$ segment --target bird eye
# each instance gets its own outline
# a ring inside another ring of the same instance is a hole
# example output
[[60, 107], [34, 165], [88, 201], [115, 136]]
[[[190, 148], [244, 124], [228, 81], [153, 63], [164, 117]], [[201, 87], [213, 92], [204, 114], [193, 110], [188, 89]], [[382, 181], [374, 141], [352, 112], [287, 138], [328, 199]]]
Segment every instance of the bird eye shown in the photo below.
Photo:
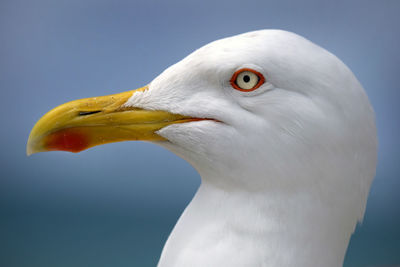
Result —
[[237, 90], [245, 92], [253, 91], [254, 90], [261, 86], [265, 81], [265, 80], [264, 76], [260, 73], [254, 70], [245, 68], [246, 69], [241, 69], [235, 72], [232, 77], [230, 81], [231, 85]]

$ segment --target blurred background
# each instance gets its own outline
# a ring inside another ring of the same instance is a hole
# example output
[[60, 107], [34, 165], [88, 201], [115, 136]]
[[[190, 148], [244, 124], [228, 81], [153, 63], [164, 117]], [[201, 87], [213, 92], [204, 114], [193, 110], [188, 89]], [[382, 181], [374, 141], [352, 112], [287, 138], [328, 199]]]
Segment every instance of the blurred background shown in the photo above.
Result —
[[125, 91], [145, 85], [170, 65], [178, 61], [194, 50], [214, 40], [257, 29], [278, 28], [296, 32], [334, 53], [350, 67], [364, 86], [376, 111], [379, 140], [379, 165], [369, 198], [365, 219], [353, 235], [345, 261], [345, 267], [379, 266], [400, 264], [400, 166], [399, 162], [400, 110], [399, 100], [400, 32], [400, 0], [344, 1], [235, 1], [172, 1], [38, 0], [34, 1], [2, 0], [0, 4], [0, 89], [1, 94], [0, 117], [0, 266], [10, 267], [155, 266], [163, 246], [177, 219], [194, 194], [200, 182], [200, 177], [188, 163], [162, 148], [150, 143], [138, 142], [119, 143], [96, 147], [78, 154], [59, 152], [36, 154], [30, 157], [25, 156], [25, 146], [30, 131], [36, 121], [51, 108], [70, 100]]

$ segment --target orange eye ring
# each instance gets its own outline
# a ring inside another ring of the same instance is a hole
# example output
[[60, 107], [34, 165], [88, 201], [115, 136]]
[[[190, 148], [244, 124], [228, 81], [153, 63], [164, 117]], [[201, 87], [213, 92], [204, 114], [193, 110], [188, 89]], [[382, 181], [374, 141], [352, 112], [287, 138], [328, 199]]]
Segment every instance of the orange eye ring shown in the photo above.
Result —
[[[244, 68], [240, 69], [235, 72], [230, 80], [230, 83], [233, 88], [240, 91], [244, 92], [248, 92], [253, 91], [260, 87], [265, 81], [265, 79], [263, 75], [259, 72], [249, 68]], [[254, 74], [258, 77], [258, 81], [252, 88], [246, 89], [240, 87], [237, 83], [237, 79], [239, 75], [240, 74], [244, 72], [250, 72]]]

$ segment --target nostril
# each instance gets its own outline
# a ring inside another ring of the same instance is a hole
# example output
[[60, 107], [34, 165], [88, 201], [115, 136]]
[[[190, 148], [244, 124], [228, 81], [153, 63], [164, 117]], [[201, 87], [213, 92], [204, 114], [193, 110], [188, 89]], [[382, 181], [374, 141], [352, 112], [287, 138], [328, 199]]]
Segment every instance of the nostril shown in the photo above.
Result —
[[95, 114], [101, 112], [100, 110], [95, 110], [97, 111], [80, 111], [78, 115], [81, 116], [83, 116]]

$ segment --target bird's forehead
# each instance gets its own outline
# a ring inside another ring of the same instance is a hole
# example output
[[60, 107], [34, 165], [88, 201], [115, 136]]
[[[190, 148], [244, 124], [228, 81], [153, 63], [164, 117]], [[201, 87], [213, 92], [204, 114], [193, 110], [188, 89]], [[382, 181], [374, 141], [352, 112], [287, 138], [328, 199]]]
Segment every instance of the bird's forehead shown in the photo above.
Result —
[[210, 43], [197, 50], [187, 57], [192, 61], [196, 61], [207, 63], [235, 62], [239, 63], [243, 62], [254, 61], [254, 63], [265, 63], [267, 59], [272, 59], [275, 57], [281, 57], [285, 55], [291, 54], [295, 51], [298, 52], [310, 49], [316, 49], [316, 46], [304, 38], [293, 33], [279, 30], [261, 30], [226, 38], [221, 39]]
[[227, 68], [250, 62], [256, 63], [260, 63], [268, 52], [265, 43], [261, 37], [262, 36], [252, 37], [244, 35], [240, 35], [231, 37], [212, 42], [200, 48], [188, 56], [182, 63], [187, 64], [194, 64], [200, 67], [204, 70], [208, 70], [214, 68]]

